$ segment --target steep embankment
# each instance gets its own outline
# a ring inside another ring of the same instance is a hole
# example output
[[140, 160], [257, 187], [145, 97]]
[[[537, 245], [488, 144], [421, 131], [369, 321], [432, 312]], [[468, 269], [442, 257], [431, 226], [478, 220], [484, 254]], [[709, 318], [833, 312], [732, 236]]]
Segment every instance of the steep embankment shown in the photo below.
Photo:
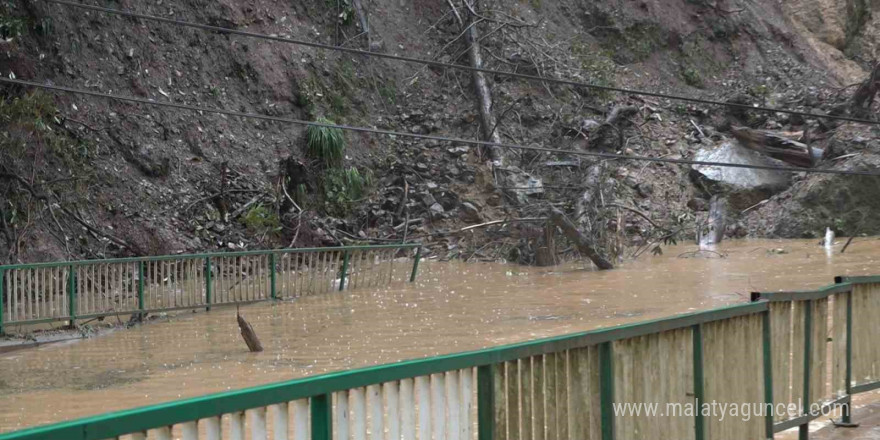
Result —
[[[333, 166], [308, 154], [305, 129], [301, 126], [133, 104], [68, 94], [54, 95], [4, 85], [0, 115], [6, 128], [0, 153], [0, 262], [203, 250], [412, 239], [429, 240], [441, 255], [530, 260], [543, 235], [527, 224], [455, 234], [459, 227], [488, 220], [544, 216], [550, 205], [579, 211], [582, 226], [611, 256], [621, 256], [623, 246], [690, 236], [698, 217], [703, 217], [712, 190], [693, 184], [687, 167], [508, 151], [507, 160], [543, 181], [543, 189], [530, 189], [529, 202], [517, 204], [516, 189], [501, 189], [479, 150], [462, 145], [346, 133], [344, 159]], [[860, 75], [857, 65], [824, 46], [839, 47], [839, 31], [814, 34], [808, 0], [786, 6], [707, 0], [481, 2], [474, 17], [463, 4], [416, 0], [378, 0], [362, 3], [369, 33], [353, 2], [319, 0], [285, 3], [271, 1], [190, 0], [165, 4], [123, 1], [108, 5], [169, 18], [448, 62], [467, 64], [464, 30], [471, 21], [480, 29], [483, 59], [488, 68], [707, 97], [825, 111], [835, 102], [833, 88]], [[3, 47], [0, 68], [4, 76], [142, 98], [306, 120], [328, 119], [338, 123], [465, 138], [483, 136], [470, 74], [120, 17], [37, 1], [2, 2]], [[498, 132], [505, 143], [690, 159], [698, 149], [721, 143], [731, 115], [721, 109], [557, 85], [525, 82], [497, 76], [489, 78]], [[753, 232], [801, 236], [824, 218], [793, 231], [780, 228], [767, 203], [742, 224], [732, 220], [731, 234], [744, 234], [751, 222], [773, 222]], [[861, 36], [874, 23], [862, 15], [854, 29], [844, 20], [843, 52], [873, 47], [871, 38]], [[793, 130], [817, 126], [817, 122], [773, 117], [756, 121], [757, 126]], [[634, 112], [613, 127], [595, 129], [614, 106], [632, 107]], [[877, 152], [870, 132], [863, 153]]]

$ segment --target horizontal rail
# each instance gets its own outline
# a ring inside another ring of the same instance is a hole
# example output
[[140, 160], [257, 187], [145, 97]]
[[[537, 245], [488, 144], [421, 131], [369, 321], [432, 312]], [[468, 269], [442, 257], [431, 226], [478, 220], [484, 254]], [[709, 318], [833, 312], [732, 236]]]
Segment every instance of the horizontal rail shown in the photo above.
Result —
[[822, 414], [827, 414], [830, 408], [838, 407], [843, 405], [847, 405], [851, 403], [851, 395], [846, 395], [824, 404], [816, 414], [807, 414], [781, 422], [774, 424], [773, 431], [776, 433], [788, 430], [808, 423], [822, 416]]
[[872, 382], [853, 386], [851, 390], [852, 394], [858, 394], [880, 389], [880, 381]]
[[839, 276], [835, 278], [835, 282], [838, 283], [865, 284], [870, 283], [880, 283], [880, 276]]
[[642, 322], [473, 351], [309, 377], [233, 391], [106, 414], [72, 421], [37, 427], [0, 435], [0, 440], [40, 440], [44, 439], [101, 440], [144, 430], [272, 405], [387, 382], [469, 368], [491, 365], [537, 355], [553, 353], [568, 349], [579, 348], [671, 330], [688, 328], [696, 325], [764, 312], [768, 310], [767, 302], [756, 302]]
[[[112, 311], [104, 313], [95, 313], [79, 315], [75, 316], [77, 320], [85, 320], [97, 318], [102, 318], [136, 314], [148, 314], [202, 309], [206, 308], [206, 304], [195, 305], [163, 308], [145, 309], [133, 309], [118, 311]], [[15, 326], [22, 325], [30, 325], [54, 322], [68, 321], [71, 317], [59, 317], [55, 318], [50, 318], [20, 321], [16, 321], [4, 322], [5, 325]], [[272, 299], [260, 300], [254, 300], [224, 303], [211, 303], [209, 307], [214, 308], [249, 305], [269, 301]]]
[[417, 243], [377, 245], [307, 248], [262, 250], [195, 254], [188, 254], [105, 259], [34, 263], [11, 265], [0, 265], [0, 271], [8, 270], [89, 265], [99, 264], [130, 263], [153, 261], [182, 260], [221, 257], [229, 258], [234, 257], [276, 254], [311, 253], [320, 252], [339, 252], [363, 250], [400, 249], [412, 249], [422, 247]]
[[816, 290], [808, 291], [791, 291], [769, 292], [759, 292], [755, 293], [758, 298], [773, 302], [794, 301], [801, 301], [821, 299], [826, 298], [834, 294], [851, 292], [853, 283], [848, 280], [839, 284], [833, 284]]

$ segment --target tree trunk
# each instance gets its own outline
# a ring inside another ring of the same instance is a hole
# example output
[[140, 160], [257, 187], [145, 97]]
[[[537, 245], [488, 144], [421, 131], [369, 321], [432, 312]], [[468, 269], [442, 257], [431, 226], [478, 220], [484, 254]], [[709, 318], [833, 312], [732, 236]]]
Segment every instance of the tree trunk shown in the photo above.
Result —
[[[497, 121], [492, 111], [493, 102], [490, 88], [483, 72], [472, 71], [472, 80], [475, 92], [478, 98], [478, 110], [480, 114], [483, 137], [485, 141], [497, 143], [501, 143], [501, 139], [496, 130]], [[478, 69], [483, 68], [479, 33], [476, 23], [477, 17], [471, 15], [465, 35], [466, 41], [469, 46], [469, 59], [471, 67]], [[503, 152], [497, 147], [487, 147], [487, 153], [495, 166], [504, 166]], [[477, 7], [478, 2], [474, 1], [473, 8]]]
[[544, 236], [543, 243], [536, 249], [535, 264], [541, 267], [554, 266], [559, 263], [556, 252], [555, 237], [555, 226], [549, 222], [544, 225]]
[[573, 223], [565, 216], [563, 212], [556, 208], [552, 208], [550, 218], [551, 222], [560, 228], [563, 232], [576, 246], [580, 253], [586, 256], [601, 270], [605, 270], [614, 269], [613, 264], [595, 250], [587, 238], [583, 236]]

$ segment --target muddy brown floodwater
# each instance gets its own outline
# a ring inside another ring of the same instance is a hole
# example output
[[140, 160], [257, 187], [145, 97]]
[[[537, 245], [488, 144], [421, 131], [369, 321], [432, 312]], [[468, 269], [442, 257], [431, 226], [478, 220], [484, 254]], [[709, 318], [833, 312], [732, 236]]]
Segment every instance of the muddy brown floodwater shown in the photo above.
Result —
[[814, 241], [742, 241], [725, 243], [718, 251], [728, 255], [723, 259], [707, 253], [701, 258], [679, 258], [680, 254], [696, 250], [695, 246], [665, 247], [663, 256], [647, 256], [608, 272], [592, 272], [572, 264], [555, 268], [533, 268], [499, 264], [424, 262], [417, 284], [397, 283], [390, 288], [334, 293], [286, 302], [259, 304], [241, 308], [263, 341], [265, 352], [250, 354], [240, 337], [232, 308], [181, 314], [167, 320], [91, 339], [13, 352], [0, 357], [0, 432], [31, 426], [332, 371], [468, 350], [591, 329], [747, 301], [749, 292], [815, 288], [831, 283], [834, 276], [880, 274], [880, 239], [862, 238], [840, 255], [840, 244], [829, 254]]

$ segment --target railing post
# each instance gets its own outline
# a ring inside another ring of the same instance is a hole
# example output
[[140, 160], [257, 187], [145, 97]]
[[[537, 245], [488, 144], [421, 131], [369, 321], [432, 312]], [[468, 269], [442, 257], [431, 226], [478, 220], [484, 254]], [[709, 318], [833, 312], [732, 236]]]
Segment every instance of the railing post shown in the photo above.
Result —
[[[764, 384], [764, 395], [765, 403], [768, 409], [773, 407], [773, 388], [772, 365], [772, 352], [771, 323], [770, 310], [763, 313], [762, 318], [763, 362]], [[768, 410], [765, 416], [765, 438], [772, 439], [774, 435], [774, 411]]]
[[341, 271], [339, 286], [339, 291], [344, 291], [349, 261], [350, 255], [350, 251], [346, 250], [343, 256], [343, 263]]
[[5, 270], [0, 269], [0, 336], [4, 336], [3, 320], [3, 316], [4, 312], [3, 303], [5, 297], [4, 292], [4, 288], [5, 284], [4, 282]]
[[145, 316], [145, 298], [144, 300], [145, 283], [144, 278], [145, 274], [144, 265], [144, 261], [142, 260], [138, 262], [138, 308], [140, 313], [140, 317], [142, 320]]
[[[804, 315], [804, 357], [803, 396], [803, 414], [809, 416], [811, 407], [810, 386], [811, 355], [812, 347], [812, 300], [805, 300]], [[809, 421], [799, 426], [799, 440], [809, 440]]]
[[613, 404], [614, 400], [614, 381], [612, 351], [612, 342], [605, 342], [599, 345], [600, 405], [601, 435], [602, 440], [614, 440], [615, 434]]
[[477, 368], [477, 383], [478, 427], [478, 440], [494, 440], [495, 420], [495, 415], [494, 378], [493, 365], [484, 365]]
[[693, 371], [693, 379], [695, 406], [694, 420], [695, 440], [705, 440], [705, 421], [702, 412], [702, 406], [705, 400], [704, 379], [703, 345], [702, 330], [702, 324], [694, 324], [692, 328]]
[[70, 327], [75, 329], [76, 311], [76, 277], [75, 266], [69, 264], [68, 269], [68, 302], [70, 322]]
[[312, 440], [332, 440], [332, 399], [330, 394], [324, 394], [311, 397], [310, 407], [311, 415]]
[[205, 257], [205, 269], [206, 277], [205, 275], [206, 283], [206, 312], [211, 310], [210, 304], [212, 303], [212, 266], [210, 257]]
[[417, 252], [415, 256], [411, 275], [410, 280], [411, 283], [415, 281], [418, 269], [418, 267], [421, 257], [422, 248], [420, 245], [417, 249]]
[[850, 397], [850, 401], [846, 403], [842, 410], [842, 425], [851, 427], [856, 425], [852, 423], [851, 413], [852, 399], [852, 327], [853, 323], [852, 308], [852, 298], [854, 290], [852, 289], [847, 294], [846, 307], [846, 344], [845, 379], [846, 381], [845, 386], [846, 394]]
[[273, 251], [269, 256], [270, 274], [270, 285], [271, 299], [275, 300], [277, 298], [276, 295], [276, 255]]

